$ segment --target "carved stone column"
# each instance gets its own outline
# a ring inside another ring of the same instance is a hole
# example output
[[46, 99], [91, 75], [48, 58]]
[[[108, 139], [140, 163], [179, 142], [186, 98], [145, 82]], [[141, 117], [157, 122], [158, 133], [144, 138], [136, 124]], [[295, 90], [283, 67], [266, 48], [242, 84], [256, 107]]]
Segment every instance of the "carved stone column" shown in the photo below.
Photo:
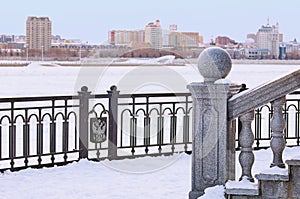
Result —
[[235, 179], [235, 158], [234, 137], [229, 129], [231, 124], [227, 119], [227, 102], [229, 91], [229, 84], [215, 83], [216, 79], [224, 78], [229, 73], [231, 66], [231, 60], [227, 52], [219, 48], [208, 48], [200, 54], [198, 66], [199, 71], [204, 78], [204, 82], [191, 83], [188, 87], [191, 92], [193, 101], [193, 132], [192, 167], [192, 189], [189, 194], [189, 199], [195, 199], [204, 194], [204, 190], [209, 187], [225, 184], [228, 179]]
[[242, 174], [240, 180], [242, 180], [245, 176], [249, 181], [254, 182], [254, 180], [251, 173], [252, 173], [252, 167], [254, 162], [254, 158], [253, 149], [252, 147], [254, 142], [254, 136], [251, 128], [251, 124], [254, 118], [254, 111], [250, 111], [239, 118], [242, 124], [242, 128], [240, 133], [239, 134], [239, 141], [240, 149], [241, 151], [239, 156], [239, 160], [242, 170]]
[[271, 104], [272, 106], [274, 111], [271, 123], [272, 136], [270, 145], [273, 153], [273, 162], [271, 163], [271, 167], [277, 166], [281, 168], [285, 168], [285, 164], [283, 162], [282, 156], [285, 145], [284, 133], [283, 131], [285, 128], [285, 121], [283, 117], [283, 106], [285, 103], [285, 96], [274, 100]]

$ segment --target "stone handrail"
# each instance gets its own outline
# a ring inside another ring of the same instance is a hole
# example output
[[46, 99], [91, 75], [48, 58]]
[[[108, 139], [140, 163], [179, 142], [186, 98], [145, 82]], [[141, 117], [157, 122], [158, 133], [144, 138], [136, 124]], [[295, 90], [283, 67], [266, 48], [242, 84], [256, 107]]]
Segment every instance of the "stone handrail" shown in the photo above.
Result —
[[270, 82], [264, 84], [260, 86], [253, 89], [248, 90], [234, 96], [228, 101], [228, 120], [232, 120], [248, 112], [257, 108], [286, 95], [300, 88], [300, 69], [287, 75]]

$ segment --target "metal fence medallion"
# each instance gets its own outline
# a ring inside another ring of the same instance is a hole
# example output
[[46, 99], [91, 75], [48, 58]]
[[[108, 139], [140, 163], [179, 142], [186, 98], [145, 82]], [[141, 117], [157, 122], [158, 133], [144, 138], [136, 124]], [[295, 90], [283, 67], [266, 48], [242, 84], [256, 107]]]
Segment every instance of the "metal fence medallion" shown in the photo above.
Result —
[[90, 141], [94, 143], [100, 143], [106, 141], [107, 137], [107, 118], [105, 117], [101, 117], [103, 118], [91, 118], [90, 121]]

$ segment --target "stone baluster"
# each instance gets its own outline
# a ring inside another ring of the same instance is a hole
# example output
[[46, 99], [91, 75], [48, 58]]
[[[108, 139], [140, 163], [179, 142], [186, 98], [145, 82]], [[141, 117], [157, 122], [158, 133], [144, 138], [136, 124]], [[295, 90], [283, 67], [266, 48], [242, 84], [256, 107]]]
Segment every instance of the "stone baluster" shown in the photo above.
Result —
[[252, 147], [254, 142], [254, 136], [251, 128], [251, 124], [254, 118], [254, 111], [250, 111], [239, 118], [241, 122], [242, 126], [242, 128], [240, 132], [239, 133], [239, 141], [240, 149], [241, 151], [239, 156], [239, 160], [242, 170], [242, 174], [240, 180], [242, 180], [245, 176], [249, 181], [254, 182], [254, 178], [253, 178], [251, 173], [252, 171], [252, 167], [254, 162], [254, 158], [253, 149]]
[[285, 145], [284, 132], [283, 132], [285, 128], [285, 120], [283, 117], [283, 106], [285, 103], [285, 96], [272, 101], [271, 104], [272, 106], [274, 111], [271, 123], [272, 136], [270, 145], [273, 153], [273, 162], [271, 163], [271, 167], [277, 166], [281, 168], [285, 168], [285, 164], [283, 162], [282, 156]]

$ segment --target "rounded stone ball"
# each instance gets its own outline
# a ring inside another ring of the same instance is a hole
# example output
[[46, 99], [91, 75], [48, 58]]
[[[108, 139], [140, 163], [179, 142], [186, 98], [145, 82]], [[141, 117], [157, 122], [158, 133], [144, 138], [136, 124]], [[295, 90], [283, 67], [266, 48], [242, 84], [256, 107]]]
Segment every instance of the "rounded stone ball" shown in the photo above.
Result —
[[211, 47], [206, 49], [199, 55], [198, 60], [198, 69], [200, 73], [204, 78], [204, 82], [213, 82], [219, 79], [224, 78], [228, 75], [232, 67], [232, 62], [230, 56], [226, 51], [221, 48], [217, 47]]

